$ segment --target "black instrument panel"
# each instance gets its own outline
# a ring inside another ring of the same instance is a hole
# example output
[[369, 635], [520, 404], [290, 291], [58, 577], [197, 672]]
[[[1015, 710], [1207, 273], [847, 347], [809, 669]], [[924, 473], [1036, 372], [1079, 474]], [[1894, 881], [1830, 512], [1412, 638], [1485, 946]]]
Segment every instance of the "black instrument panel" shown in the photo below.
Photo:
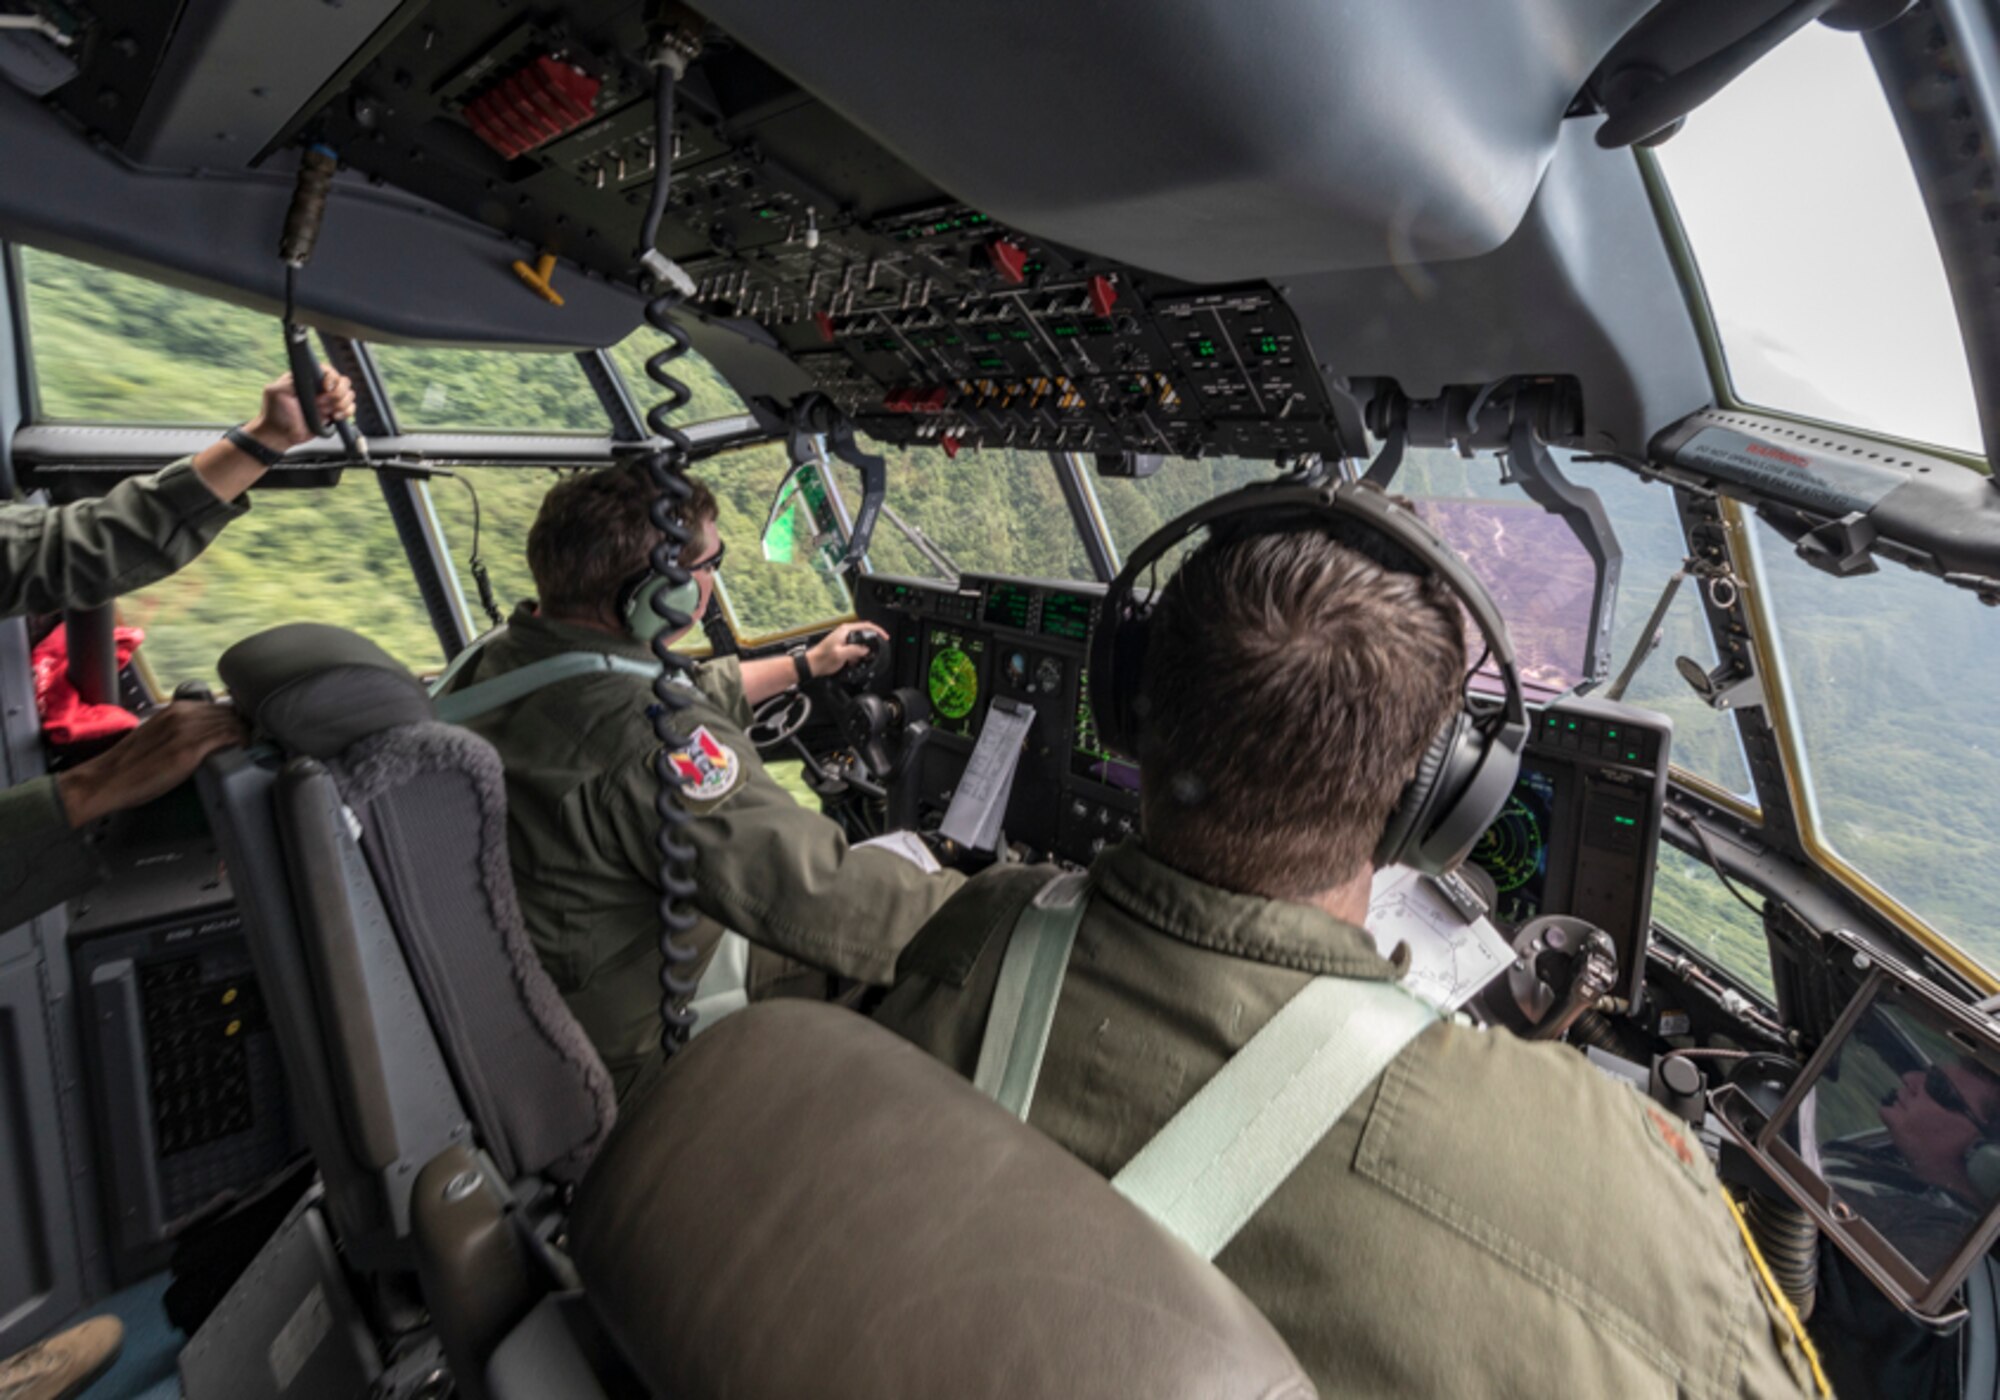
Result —
[[1668, 774], [1673, 724], [1667, 717], [1638, 707], [1584, 697], [1559, 699], [1531, 712], [1532, 730], [1514, 791], [1468, 859], [1491, 878], [1499, 897], [1492, 918], [1509, 931], [1543, 914], [1565, 914], [1587, 920], [1610, 935], [1619, 953], [1620, 996], [1635, 997], [1642, 983], [1650, 926], [1650, 905]]
[[1138, 777], [1136, 766], [1105, 751], [1096, 739], [1087, 694], [1087, 647], [1104, 589], [1093, 583], [966, 575], [957, 585], [878, 575], [863, 579], [856, 604], [859, 617], [882, 626], [893, 638], [891, 684], [921, 692], [929, 702], [934, 733], [905, 781], [918, 783], [920, 817], [942, 815], [956, 789], [989, 706], [996, 695], [1034, 708], [1035, 717], [1017, 773], [1005, 831], [1006, 838], [1080, 864], [1137, 829]]

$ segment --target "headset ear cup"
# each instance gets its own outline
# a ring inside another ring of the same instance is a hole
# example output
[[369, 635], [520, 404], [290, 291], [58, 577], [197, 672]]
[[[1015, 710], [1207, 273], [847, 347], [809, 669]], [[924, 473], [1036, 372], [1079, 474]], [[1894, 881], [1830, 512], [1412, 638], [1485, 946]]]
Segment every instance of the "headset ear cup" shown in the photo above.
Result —
[[1982, 1209], [2000, 1198], [2000, 1144], [1986, 1142], [1973, 1147], [1965, 1158], [1966, 1176], [1979, 1194]]
[[1090, 700], [1100, 742], [1108, 748], [1136, 761], [1144, 717], [1139, 711], [1139, 689], [1147, 655], [1149, 609], [1133, 603], [1128, 595], [1116, 616], [1103, 616], [1093, 645], [1090, 684]]
[[1420, 842], [1426, 816], [1432, 807], [1451, 757], [1459, 747], [1460, 732], [1468, 722], [1463, 710], [1457, 710], [1441, 727], [1420, 760], [1416, 770], [1399, 797], [1378, 844], [1375, 861], [1378, 868], [1401, 864], [1411, 848]]
[[[650, 574], [632, 591], [623, 608], [623, 619], [628, 632], [640, 642], [651, 642], [667, 625], [652, 606], [652, 600], [665, 586], [665, 580]], [[664, 600], [667, 606], [683, 614], [692, 615], [700, 599], [699, 584], [691, 577], [686, 582], [665, 591]]]

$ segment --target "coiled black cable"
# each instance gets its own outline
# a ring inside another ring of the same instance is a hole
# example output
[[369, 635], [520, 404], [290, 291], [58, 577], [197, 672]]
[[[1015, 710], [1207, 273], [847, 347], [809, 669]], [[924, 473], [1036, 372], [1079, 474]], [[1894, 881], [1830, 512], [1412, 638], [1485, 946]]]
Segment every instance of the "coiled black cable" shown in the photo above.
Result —
[[[658, 833], [661, 1050], [670, 1057], [685, 1043], [697, 1018], [687, 1002], [697, 983], [682, 972], [699, 954], [679, 939], [696, 926], [699, 916], [689, 904], [695, 892], [696, 851], [685, 830], [692, 819], [681, 800], [687, 781], [671, 758], [692, 743], [679, 724], [679, 713], [691, 704], [695, 663], [671, 650], [671, 640], [692, 625], [695, 618], [667, 605], [666, 594], [693, 578], [681, 562], [690, 536], [683, 510], [693, 489], [686, 475], [692, 441], [668, 420], [691, 400], [690, 389], [666, 368], [690, 350], [690, 337], [670, 316], [684, 296], [670, 287], [647, 302], [643, 316], [669, 343], [646, 360], [646, 374], [667, 393], [644, 416], [653, 440], [636, 454], [656, 493], [648, 512], [660, 538], [648, 555], [652, 571], [665, 585], [653, 592], [649, 603], [664, 625], [650, 643], [662, 671], [653, 684], [652, 723], [661, 746], [654, 756]], [[657, 175], [638, 250], [642, 259], [653, 253], [666, 203], [671, 166], [675, 74], [671, 66], [658, 65], [655, 82]]]

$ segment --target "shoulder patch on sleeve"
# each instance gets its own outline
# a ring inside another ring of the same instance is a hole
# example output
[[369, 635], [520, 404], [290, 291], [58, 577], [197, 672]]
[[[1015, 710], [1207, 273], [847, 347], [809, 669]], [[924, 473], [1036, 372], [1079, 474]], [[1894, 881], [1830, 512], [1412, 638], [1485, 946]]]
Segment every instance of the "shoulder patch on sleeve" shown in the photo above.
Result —
[[705, 724], [696, 728], [685, 747], [668, 752], [669, 762], [684, 781], [683, 799], [691, 804], [715, 804], [739, 787], [743, 777], [743, 763], [735, 750], [720, 741]]

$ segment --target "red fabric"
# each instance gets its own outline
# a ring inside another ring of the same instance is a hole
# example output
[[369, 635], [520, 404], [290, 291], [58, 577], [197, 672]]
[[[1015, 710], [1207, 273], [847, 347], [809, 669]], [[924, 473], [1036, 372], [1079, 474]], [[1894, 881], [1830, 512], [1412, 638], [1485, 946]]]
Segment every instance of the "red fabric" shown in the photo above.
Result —
[[[34, 648], [33, 657], [36, 702], [45, 735], [54, 744], [67, 744], [107, 737], [137, 727], [138, 717], [118, 705], [84, 703], [69, 681], [66, 628], [60, 624]], [[119, 626], [114, 634], [118, 665], [122, 670], [145, 637], [142, 629]]]

